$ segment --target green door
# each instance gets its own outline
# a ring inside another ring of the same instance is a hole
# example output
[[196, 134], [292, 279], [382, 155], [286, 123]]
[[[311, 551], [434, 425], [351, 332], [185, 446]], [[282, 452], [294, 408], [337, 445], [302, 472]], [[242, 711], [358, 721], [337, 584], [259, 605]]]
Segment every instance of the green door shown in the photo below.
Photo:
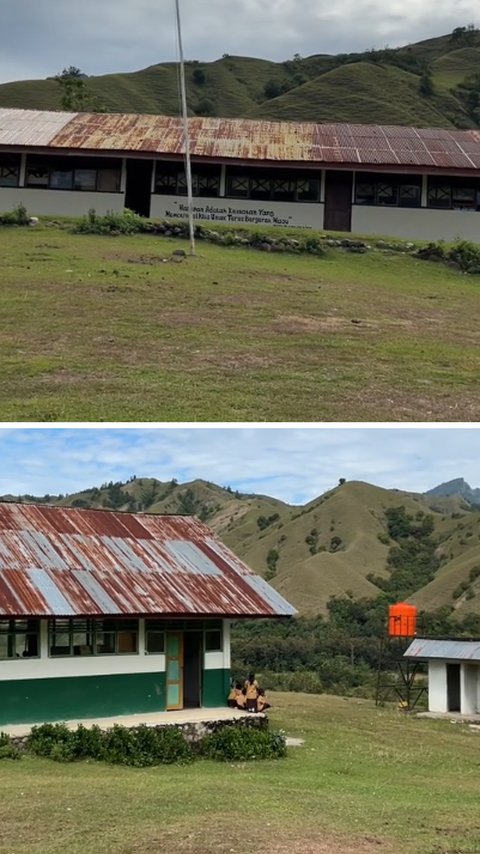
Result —
[[166, 640], [166, 706], [167, 710], [178, 710], [183, 708], [183, 633], [167, 633]]

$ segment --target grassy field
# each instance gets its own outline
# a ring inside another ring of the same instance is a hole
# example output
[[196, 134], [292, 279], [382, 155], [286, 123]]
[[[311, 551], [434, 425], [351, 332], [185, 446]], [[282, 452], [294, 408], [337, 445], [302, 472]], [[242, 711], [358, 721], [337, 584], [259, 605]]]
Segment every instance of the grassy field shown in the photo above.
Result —
[[303, 854], [364, 854], [400, 851], [404, 854], [472, 854], [480, 850], [478, 755], [478, 733], [464, 725], [404, 717], [398, 711], [377, 709], [367, 701], [312, 695], [276, 694], [274, 698], [276, 709], [271, 715], [272, 726], [282, 726], [288, 734], [306, 739], [303, 748], [291, 748], [287, 759], [274, 763], [226, 765], [203, 761], [186, 768], [131, 769], [84, 762], [69, 766], [34, 758], [1, 762], [0, 847], [2, 854], [89, 854], [129, 854], [151, 852], [202, 854], [249, 850]]
[[34, 229], [1, 229], [0, 250], [3, 264], [0, 297], [0, 420], [84, 421], [323, 421], [357, 420], [426, 421], [476, 420], [480, 415], [478, 302], [479, 280], [438, 265], [403, 256], [372, 253], [357, 255], [333, 249], [327, 259], [276, 254], [199, 244], [197, 259], [174, 259], [171, 251], [186, 244], [154, 236], [106, 237], [77, 235], [44, 225]]

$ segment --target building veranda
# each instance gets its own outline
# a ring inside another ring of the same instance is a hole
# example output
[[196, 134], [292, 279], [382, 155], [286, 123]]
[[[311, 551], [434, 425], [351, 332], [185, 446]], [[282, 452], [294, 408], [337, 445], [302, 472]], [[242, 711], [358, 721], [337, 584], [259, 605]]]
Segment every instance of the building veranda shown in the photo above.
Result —
[[[480, 239], [480, 131], [472, 130], [419, 129], [406, 127], [252, 121], [241, 119], [191, 118], [190, 128], [195, 220], [200, 222], [255, 226], [285, 226], [429, 240]], [[92, 114], [0, 109], [0, 211], [8, 211], [22, 203], [32, 215], [79, 216], [94, 208], [98, 214], [130, 208], [141, 215], [173, 221], [187, 218], [182, 128], [179, 119], [153, 115]]]
[[230, 620], [243, 618], [291, 616], [295, 609], [221, 543], [205, 525], [192, 518], [4, 503], [0, 505], [0, 725], [83, 719], [225, 706], [230, 683]]

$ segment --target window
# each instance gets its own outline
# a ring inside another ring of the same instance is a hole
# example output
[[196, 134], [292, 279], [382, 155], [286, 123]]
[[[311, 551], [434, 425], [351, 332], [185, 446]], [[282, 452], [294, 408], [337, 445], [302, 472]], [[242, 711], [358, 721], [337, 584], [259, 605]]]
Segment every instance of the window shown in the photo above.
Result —
[[145, 649], [148, 654], [160, 654], [165, 652], [165, 632], [164, 623], [159, 620], [145, 620]]
[[205, 652], [216, 651], [222, 651], [222, 633], [220, 629], [209, 629], [205, 631]]
[[356, 204], [375, 205], [375, 183], [366, 183], [362, 182], [356, 184]]
[[296, 197], [297, 201], [301, 202], [318, 201], [320, 196], [320, 181], [317, 179], [301, 179], [297, 181]]
[[232, 167], [227, 171], [226, 184], [226, 196], [232, 198], [250, 199], [260, 201], [295, 202], [318, 202], [320, 197], [320, 178], [293, 170], [285, 170], [271, 169], [267, 170], [255, 169], [247, 170], [242, 167]]
[[97, 192], [119, 192], [120, 188], [121, 168], [120, 162], [105, 158], [47, 156], [29, 155], [27, 159], [25, 182], [26, 187], [40, 187], [59, 190], [69, 190]]
[[234, 198], [249, 198], [249, 178], [247, 177], [228, 176], [227, 179], [227, 187], [226, 185], [227, 196]]
[[415, 176], [371, 174], [366, 173], [357, 175], [355, 189], [355, 201], [356, 205], [414, 207], [419, 207], [421, 203], [421, 176]]
[[0, 622], [0, 660], [22, 658], [39, 657], [39, 641], [40, 621], [37, 619], [2, 619]]
[[15, 187], [19, 185], [20, 163], [20, 156], [14, 155], [0, 155], [0, 187]]
[[452, 187], [452, 205], [453, 209], [462, 210], [476, 210], [476, 190], [472, 187], [463, 187]]
[[378, 182], [376, 188], [376, 201], [377, 205], [397, 205], [397, 188], [394, 184], [382, 182]]
[[421, 203], [421, 188], [419, 184], [400, 184], [399, 189], [399, 205], [403, 207], [418, 207]]
[[[157, 162], [155, 172], [155, 193], [162, 195], [187, 195], [187, 184], [185, 171], [183, 167], [179, 168], [179, 163]], [[220, 190], [220, 166], [206, 164], [202, 165], [192, 164], [192, 194], [197, 197], [218, 197]]]
[[429, 186], [428, 195], [428, 205], [433, 207], [446, 208], [451, 208], [451, 189], [449, 185], [435, 185]]
[[49, 621], [49, 652], [50, 656], [133, 654], [138, 653], [138, 620], [74, 619], [55, 619]]

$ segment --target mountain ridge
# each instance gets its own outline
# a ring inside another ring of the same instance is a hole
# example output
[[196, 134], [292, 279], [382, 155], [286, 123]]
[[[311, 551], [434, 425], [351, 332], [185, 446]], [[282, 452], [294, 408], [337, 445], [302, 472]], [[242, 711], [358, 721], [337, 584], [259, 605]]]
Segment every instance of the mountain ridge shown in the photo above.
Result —
[[[2, 501], [18, 500], [64, 507], [99, 508], [126, 511], [194, 515], [203, 521], [241, 558], [275, 587], [304, 615], [325, 614], [330, 597], [346, 596], [354, 600], [375, 598], [390, 589], [407, 590], [409, 600], [426, 610], [447, 607], [461, 615], [478, 610], [480, 591], [480, 510], [469, 504], [461, 494], [439, 494], [442, 484], [425, 494], [383, 488], [360, 481], [344, 481], [303, 505], [292, 505], [273, 497], [241, 492], [200, 479], [185, 483], [133, 477], [126, 482], [108, 483], [68, 495], [54, 496], [3, 496]], [[394, 538], [391, 518], [401, 507], [413, 530], [431, 519], [432, 533], [425, 541], [431, 553], [432, 572], [416, 583], [417, 564], [413, 558], [405, 574], [406, 588], [391, 588], [396, 566], [392, 559], [406, 540]]]
[[[471, 27], [458, 27], [453, 33], [397, 48], [334, 55], [320, 54], [277, 62], [256, 58], [225, 55], [211, 62], [187, 61], [186, 66], [188, 105], [191, 115], [298, 121], [415, 125], [419, 127], [480, 128], [480, 31]], [[152, 65], [138, 71], [82, 77], [94, 108], [110, 112], [179, 115], [176, 63], [167, 62]], [[62, 109], [62, 88], [52, 76], [44, 80], [16, 81], [0, 84], [0, 106], [35, 109]], [[78, 109], [89, 109], [83, 103]]]

